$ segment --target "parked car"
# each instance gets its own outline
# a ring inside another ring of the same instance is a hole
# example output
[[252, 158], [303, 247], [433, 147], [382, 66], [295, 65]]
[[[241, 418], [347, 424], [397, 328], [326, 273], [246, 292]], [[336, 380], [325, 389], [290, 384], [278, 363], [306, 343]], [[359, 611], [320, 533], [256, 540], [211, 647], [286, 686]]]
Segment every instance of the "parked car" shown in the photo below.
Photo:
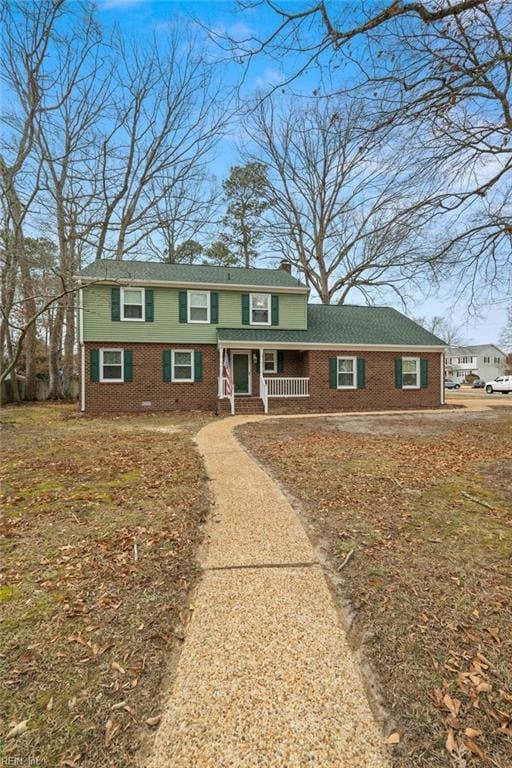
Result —
[[460, 384], [452, 379], [447, 378], [449, 379], [445, 379], [444, 384], [444, 386], [448, 389], [460, 389]]
[[512, 390], [512, 376], [499, 376], [492, 381], [486, 383], [485, 389], [488, 394], [491, 394], [495, 392], [499, 392], [507, 394]]
[[486, 383], [484, 380], [480, 379], [475, 379], [472, 384], [472, 388], [485, 388], [486, 384]]

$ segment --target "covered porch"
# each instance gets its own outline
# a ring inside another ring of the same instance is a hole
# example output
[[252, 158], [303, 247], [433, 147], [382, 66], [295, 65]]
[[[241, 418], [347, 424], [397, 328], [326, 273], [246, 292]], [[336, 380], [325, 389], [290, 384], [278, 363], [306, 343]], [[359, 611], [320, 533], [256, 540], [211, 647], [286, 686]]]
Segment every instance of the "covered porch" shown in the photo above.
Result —
[[245, 409], [244, 400], [259, 400], [260, 410], [267, 414], [269, 409], [269, 399], [284, 399], [309, 398], [309, 352], [304, 350], [276, 348], [271, 345], [257, 347], [253, 345], [245, 345], [229, 346], [219, 345], [218, 400], [229, 402], [229, 409], [232, 414], [237, 413], [237, 407]]

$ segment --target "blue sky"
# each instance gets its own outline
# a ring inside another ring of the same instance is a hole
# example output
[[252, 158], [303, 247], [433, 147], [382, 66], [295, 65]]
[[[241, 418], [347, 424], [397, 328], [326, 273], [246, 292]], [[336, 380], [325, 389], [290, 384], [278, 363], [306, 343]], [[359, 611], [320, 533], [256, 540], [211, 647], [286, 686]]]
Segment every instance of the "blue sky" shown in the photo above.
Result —
[[[99, 18], [106, 29], [118, 26], [125, 35], [139, 38], [164, 35], [177, 25], [179, 29], [183, 26], [196, 30], [198, 38], [203, 40], [212, 57], [223, 57], [222, 51], [208, 41], [204, 29], [213, 29], [239, 39], [247, 38], [254, 34], [261, 37], [273, 28], [274, 18], [272, 12], [261, 7], [242, 11], [232, 0], [193, 0], [186, 2], [175, 0], [97, 0]], [[469, 343], [496, 343], [505, 322], [506, 312], [505, 302], [479, 308], [479, 315], [468, 315], [466, 304], [462, 299], [456, 299], [456, 285], [447, 285], [440, 295], [418, 295], [409, 306], [409, 313], [421, 317], [440, 315], [450, 318], [461, 330], [461, 334]], [[236, 84], [244, 73], [243, 94], [250, 95], [256, 89], [278, 84], [286, 75], [288, 68], [293, 68], [297, 61], [289, 60], [283, 61], [262, 53], [253, 62], [246, 73], [241, 66], [233, 62], [224, 61], [223, 77], [227, 85]], [[233, 136], [223, 141], [212, 165], [212, 172], [220, 179], [227, 174], [230, 165], [236, 161], [236, 140]], [[314, 74], [309, 74], [300, 82], [300, 87], [306, 91], [316, 86]]]

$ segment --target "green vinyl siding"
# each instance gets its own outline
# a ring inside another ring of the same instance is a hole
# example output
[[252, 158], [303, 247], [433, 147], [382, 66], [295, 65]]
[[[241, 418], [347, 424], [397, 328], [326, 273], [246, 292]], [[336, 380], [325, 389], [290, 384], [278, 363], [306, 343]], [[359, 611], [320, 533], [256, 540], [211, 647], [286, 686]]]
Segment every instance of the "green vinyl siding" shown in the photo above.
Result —
[[[158, 342], [195, 343], [217, 343], [217, 325], [179, 322], [179, 290], [174, 288], [155, 287], [153, 300], [154, 308], [154, 322], [124, 321], [111, 321], [111, 286], [105, 285], [84, 286], [84, 341], [127, 342]], [[305, 294], [280, 293], [274, 289], [272, 293], [279, 295], [279, 325], [272, 327], [276, 330], [305, 330], [307, 326], [307, 298]], [[241, 296], [243, 292], [218, 290], [218, 325], [224, 328], [242, 328]]]

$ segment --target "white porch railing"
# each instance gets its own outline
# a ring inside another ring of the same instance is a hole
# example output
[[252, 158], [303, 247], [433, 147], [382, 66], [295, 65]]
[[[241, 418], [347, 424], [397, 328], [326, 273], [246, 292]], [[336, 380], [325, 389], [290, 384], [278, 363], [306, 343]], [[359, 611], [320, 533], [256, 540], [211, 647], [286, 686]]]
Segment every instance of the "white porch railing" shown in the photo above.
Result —
[[231, 395], [227, 393], [227, 381], [226, 377], [219, 377], [219, 398], [223, 399], [226, 398], [230, 400], [230, 408], [232, 416], [235, 412], [235, 407], [234, 388], [232, 387]]
[[268, 398], [309, 397], [309, 377], [268, 377], [263, 379], [266, 385]]

